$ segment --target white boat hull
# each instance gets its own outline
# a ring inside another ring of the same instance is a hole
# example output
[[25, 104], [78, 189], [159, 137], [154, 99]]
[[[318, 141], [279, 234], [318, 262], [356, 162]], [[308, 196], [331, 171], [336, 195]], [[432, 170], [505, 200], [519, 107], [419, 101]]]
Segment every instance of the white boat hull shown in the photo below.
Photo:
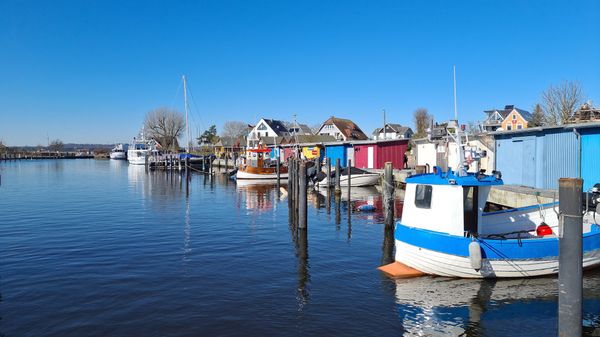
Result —
[[110, 155], [110, 159], [120, 160], [124, 160], [127, 159], [126, 153], [124, 152], [111, 152]]
[[148, 156], [148, 150], [129, 150], [127, 153], [127, 159], [129, 163], [129, 164], [138, 165], [145, 165], [146, 161], [146, 156]]
[[[244, 171], [238, 170], [236, 174], [236, 179], [240, 179], [242, 180], [244, 179], [261, 180], [277, 179], [277, 174], [259, 174], [249, 173]], [[287, 172], [285, 173], [280, 173], [280, 179], [286, 179], [288, 178], [288, 174]]]
[[[362, 174], [352, 175], [350, 181], [350, 187], [356, 187], [373, 186], [379, 184], [379, 174], [375, 173], [370, 173], [368, 174]], [[335, 186], [335, 179], [333, 178], [330, 180], [327, 178], [317, 184], [320, 186]], [[340, 177], [340, 186], [344, 187], [349, 185], [348, 182], [348, 176], [344, 175]]]
[[[558, 274], [558, 259], [553, 257], [534, 259], [508, 259], [504, 260], [496, 259], [483, 259], [482, 269], [476, 270], [472, 268], [469, 257], [462, 257], [438, 252], [411, 245], [395, 239], [396, 254], [395, 260], [413, 268], [417, 269], [427, 274], [441, 276], [467, 278], [510, 278], [531, 277]], [[583, 268], [589, 268], [600, 264], [600, 251], [594, 251], [592, 252], [586, 252], [583, 256]]]

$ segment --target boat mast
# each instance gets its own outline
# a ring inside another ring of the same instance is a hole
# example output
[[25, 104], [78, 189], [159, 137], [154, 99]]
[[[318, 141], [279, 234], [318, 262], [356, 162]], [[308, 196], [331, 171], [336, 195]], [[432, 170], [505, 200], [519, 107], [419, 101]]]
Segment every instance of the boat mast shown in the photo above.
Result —
[[189, 153], [190, 151], [190, 136], [189, 132], [188, 111], [187, 93], [186, 82], [186, 78], [184, 74], [182, 77], [183, 81], [184, 101], [184, 105], [186, 120], [186, 152]]
[[462, 142], [460, 129], [460, 125], [458, 121], [457, 103], [456, 94], [456, 75], [455, 64], [453, 67], [454, 97], [454, 111], [456, 127], [455, 132], [459, 161], [457, 169], [459, 176], [467, 176], [467, 171], [465, 168], [465, 161], [464, 150], [462, 146]]

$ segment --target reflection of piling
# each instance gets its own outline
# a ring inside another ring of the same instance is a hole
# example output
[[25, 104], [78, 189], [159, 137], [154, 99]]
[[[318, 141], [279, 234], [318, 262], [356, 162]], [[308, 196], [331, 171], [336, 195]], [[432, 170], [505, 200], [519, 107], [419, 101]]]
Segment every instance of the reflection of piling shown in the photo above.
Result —
[[347, 192], [348, 208], [349, 216], [351, 213], [351, 204], [352, 206], [351, 199], [351, 172], [352, 160], [350, 159], [348, 159], [347, 176], [347, 180], [348, 188]]
[[381, 265], [386, 265], [395, 261], [394, 259], [393, 252], [395, 242], [394, 239], [394, 226], [384, 226], [384, 238], [382, 246], [382, 258]]
[[149, 168], [148, 155], [145, 155], [144, 159], [145, 171], [147, 173]]
[[331, 186], [331, 160], [328, 156], [326, 159], [326, 171], [327, 177], [326, 179], [327, 183], [327, 187], [328, 193]]
[[288, 198], [288, 206], [291, 215], [291, 212], [293, 199], [292, 186], [293, 176], [291, 166], [292, 168], [292, 161], [290, 156], [287, 160], [288, 174], [287, 188]]
[[335, 192], [336, 196], [340, 194], [341, 194], [340, 181], [341, 168], [340, 167], [340, 159], [338, 158], [336, 158], [335, 169]]
[[387, 227], [393, 227], [394, 217], [394, 185], [393, 168], [391, 162], [386, 162], [385, 164], [383, 186], [384, 205], [385, 219], [385, 223]]
[[187, 155], [185, 158], [185, 171], [186, 175], [188, 174], [189, 170], [189, 158]]
[[224, 157], [225, 165], [225, 172], [227, 172], [228, 168], [228, 155], [226, 151], [225, 152], [225, 159]]
[[298, 179], [299, 183], [298, 216], [298, 227], [301, 229], [305, 229], [307, 226], [307, 186], [306, 165], [303, 161], [299, 166], [299, 172], [298, 170], [299, 175]]
[[334, 195], [335, 209], [335, 219], [336, 229], [340, 229], [339, 228], [341, 221], [341, 196], [339, 193], [335, 193]]
[[562, 223], [562, 235], [559, 235], [559, 297], [558, 304], [559, 308], [558, 331], [558, 336], [582, 336], [582, 330], [582, 216], [582, 188], [583, 180], [575, 178], [560, 178], [559, 183], [559, 212]]
[[309, 270], [308, 259], [308, 243], [307, 230], [300, 228], [297, 233], [298, 261], [298, 292], [299, 308], [301, 308], [308, 303], [309, 296], [308, 285], [310, 278], [308, 271]]

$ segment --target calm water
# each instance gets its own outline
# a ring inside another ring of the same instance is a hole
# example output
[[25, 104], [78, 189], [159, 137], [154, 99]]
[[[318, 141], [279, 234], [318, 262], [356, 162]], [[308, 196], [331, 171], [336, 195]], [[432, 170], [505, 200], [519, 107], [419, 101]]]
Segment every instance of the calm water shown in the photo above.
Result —
[[[222, 176], [212, 178], [192, 174], [189, 184], [177, 174], [145, 173], [143, 168], [130, 167], [124, 162], [84, 160], [0, 162], [0, 336], [290, 336], [509, 335], [547, 336], [556, 334], [557, 284], [554, 278], [502, 281], [458, 280], [428, 277], [396, 281], [387, 278], [375, 269], [389, 258], [391, 252], [380, 214], [347, 213], [347, 200], [343, 199], [338, 212], [334, 201], [328, 209], [324, 196], [310, 196], [308, 235], [298, 235], [288, 221], [287, 200], [281, 200], [275, 186], [240, 186]], [[584, 313], [586, 326], [600, 326], [600, 272], [586, 273]], [[354, 192], [353, 208], [366, 201], [380, 205], [381, 199], [372, 188]]]

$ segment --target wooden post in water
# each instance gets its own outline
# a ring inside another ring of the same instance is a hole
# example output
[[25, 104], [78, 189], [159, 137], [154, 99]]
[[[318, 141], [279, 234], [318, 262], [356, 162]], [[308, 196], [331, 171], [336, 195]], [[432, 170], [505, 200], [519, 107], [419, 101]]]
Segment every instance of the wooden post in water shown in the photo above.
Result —
[[331, 187], [331, 158], [327, 157], [326, 160], [326, 165], [327, 183], [327, 192], [329, 196], [329, 191]]
[[227, 173], [228, 169], [228, 155], [226, 150], [225, 152], [225, 173]]
[[394, 186], [393, 167], [391, 162], [385, 162], [383, 186], [384, 202], [385, 222], [386, 226], [390, 226], [393, 227], [394, 217]]
[[336, 158], [335, 169], [335, 194], [337, 195], [341, 195], [340, 178], [341, 172], [340, 159], [338, 158]]
[[144, 160], [145, 170], [147, 174], [149, 168], [148, 157], [146, 153]]
[[299, 185], [298, 216], [299, 220], [298, 225], [300, 229], [305, 229], [307, 226], [307, 185], [306, 164], [302, 161], [299, 166]]
[[186, 175], [188, 174], [189, 158], [187, 155], [185, 158], [185, 171]]
[[182, 166], [181, 159], [178, 155], [177, 159], [178, 165], [178, 170], [180, 171], [182, 170]]
[[558, 281], [559, 289], [558, 307], [559, 311], [558, 324], [558, 336], [582, 336], [582, 290], [583, 286], [582, 279], [582, 192], [583, 180], [576, 178], [559, 178], [559, 212], [562, 225], [562, 233], [559, 233], [559, 277]]

